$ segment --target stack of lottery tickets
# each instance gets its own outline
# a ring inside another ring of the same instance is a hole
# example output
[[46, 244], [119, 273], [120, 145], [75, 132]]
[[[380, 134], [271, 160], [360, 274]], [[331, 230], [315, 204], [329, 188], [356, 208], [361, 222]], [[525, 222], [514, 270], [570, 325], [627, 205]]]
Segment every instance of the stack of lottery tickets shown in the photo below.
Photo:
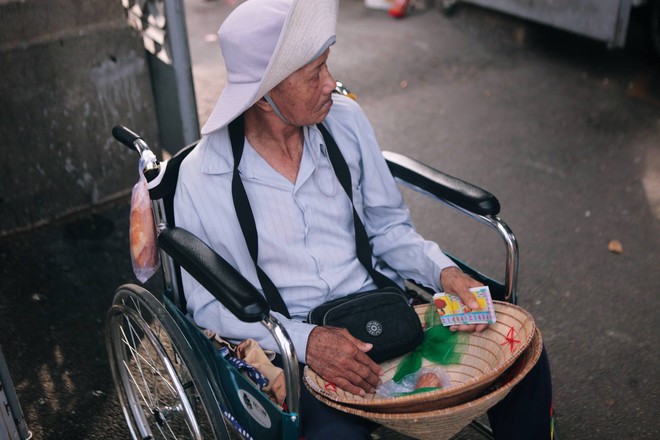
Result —
[[469, 289], [475, 296], [480, 306], [479, 309], [473, 310], [464, 305], [458, 296], [454, 294], [441, 292], [434, 294], [433, 299], [435, 305], [441, 318], [441, 322], [445, 326], [464, 324], [479, 324], [484, 323], [491, 324], [496, 322], [496, 318], [489, 289], [486, 286]]

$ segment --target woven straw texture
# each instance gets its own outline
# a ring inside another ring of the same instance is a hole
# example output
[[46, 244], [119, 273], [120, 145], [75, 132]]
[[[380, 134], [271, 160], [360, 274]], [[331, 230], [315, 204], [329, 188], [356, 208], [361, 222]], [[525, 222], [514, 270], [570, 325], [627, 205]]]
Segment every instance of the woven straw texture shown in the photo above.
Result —
[[[420, 412], [455, 406], [471, 400], [488, 388], [517, 358], [529, 345], [534, 335], [535, 324], [531, 315], [522, 308], [508, 303], [494, 301], [497, 322], [490, 325], [487, 330], [468, 334], [456, 348], [461, 354], [461, 361], [457, 364], [443, 365], [451, 380], [452, 386], [432, 391], [396, 397], [384, 397], [374, 394], [360, 396], [347, 392], [324, 380], [312, 370], [306, 367], [304, 373], [305, 384], [314, 392], [325, 398], [343, 405], [381, 413], [399, 413]], [[380, 364], [386, 372], [381, 381], [385, 382], [393, 378], [399, 364], [405, 355]], [[422, 322], [428, 304], [414, 307]], [[430, 361], [423, 359], [422, 367], [432, 365]]]
[[341, 404], [326, 398], [315, 392], [308, 386], [314, 396], [322, 402], [341, 411], [369, 419], [398, 432], [420, 440], [445, 440], [451, 438], [465, 427], [473, 420], [483, 414], [506, 396], [513, 386], [520, 382], [536, 363], [540, 357], [542, 350], [542, 339], [540, 331], [536, 328], [531, 342], [527, 349], [520, 355], [511, 368], [502, 375], [485, 394], [472, 401], [455, 406], [423, 412], [413, 413], [386, 413], [370, 412]]

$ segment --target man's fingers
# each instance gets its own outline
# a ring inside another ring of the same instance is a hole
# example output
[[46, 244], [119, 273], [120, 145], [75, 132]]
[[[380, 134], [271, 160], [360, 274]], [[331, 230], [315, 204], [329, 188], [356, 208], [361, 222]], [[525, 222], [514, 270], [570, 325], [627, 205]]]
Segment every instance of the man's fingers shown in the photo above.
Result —
[[355, 395], [365, 396], [366, 392], [365, 389], [362, 388], [353, 384], [344, 378], [338, 377], [335, 382], [329, 381], [333, 383], [338, 387], [342, 389]]
[[[346, 377], [352, 384], [369, 393], [373, 393], [378, 385], [378, 378], [375, 379], [375, 383], [373, 383], [373, 374], [369, 375], [366, 377], [351, 371], [347, 371]], [[370, 375], [372, 381], [368, 380]]]
[[475, 296], [469, 289], [472, 288], [482, 286], [483, 284], [475, 280], [455, 267], [450, 267], [444, 269], [441, 273], [441, 277], [440, 281], [445, 292], [457, 294], [465, 305], [472, 309], [479, 309], [479, 304]]
[[[445, 292], [457, 294], [463, 303], [472, 310], [479, 310], [481, 307], [474, 293], [470, 292], [470, 288], [483, 286], [483, 284], [475, 280], [455, 267], [444, 268], [441, 274], [441, 284]], [[486, 324], [463, 324], [450, 326], [450, 331], [479, 332], [484, 330], [489, 326]]]
[[474, 294], [468, 290], [458, 293], [458, 295], [463, 303], [468, 307], [473, 310], [476, 310], [480, 308], [480, 306]]
[[[380, 383], [379, 377], [369, 371], [370, 374], [363, 375], [358, 370], [360, 368], [355, 366], [360, 364], [353, 363], [353, 365], [342, 368], [331, 368], [324, 372], [318, 372], [326, 380], [333, 383], [341, 388], [354, 394], [364, 395], [367, 392], [372, 394]], [[348, 389], [341, 384], [348, 384]]]
[[372, 344], [362, 341], [356, 338], [349, 333], [348, 330], [342, 328], [341, 330], [340, 330], [345, 337], [355, 344], [355, 346], [362, 352], [355, 355], [355, 359], [361, 363], [369, 368], [372, 372], [378, 376], [382, 376], [384, 374], [384, 370], [367, 355], [363, 353], [368, 352], [372, 348], [373, 348]]
[[340, 364], [323, 364], [315, 366], [308, 364], [311, 368], [325, 380], [350, 393], [363, 396], [368, 392], [372, 392], [373, 388], [370, 384], [366, 382], [357, 374], [353, 372], [347, 367]]
[[[375, 363], [358, 347], [358, 343], [363, 346], [367, 344], [354, 338], [344, 329], [329, 327], [318, 327], [310, 333], [307, 350], [307, 364], [326, 380], [342, 388], [355, 394], [360, 394], [358, 389], [364, 390], [361, 392], [373, 392], [380, 381], [379, 377], [383, 372], [381, 367]], [[350, 384], [349, 388], [343, 387]]]
[[380, 382], [380, 377], [385, 373], [380, 366], [374, 362], [367, 356], [362, 353], [358, 353], [356, 357], [355, 369], [354, 371], [370, 385], [375, 388]]
[[488, 324], [459, 324], [461, 325], [456, 325], [450, 326], [450, 331], [473, 332], [480, 332], [488, 328]]
[[380, 381], [380, 376], [384, 375], [384, 370], [367, 355], [361, 351], [356, 351], [347, 367], [362, 379], [371, 386], [376, 387]]

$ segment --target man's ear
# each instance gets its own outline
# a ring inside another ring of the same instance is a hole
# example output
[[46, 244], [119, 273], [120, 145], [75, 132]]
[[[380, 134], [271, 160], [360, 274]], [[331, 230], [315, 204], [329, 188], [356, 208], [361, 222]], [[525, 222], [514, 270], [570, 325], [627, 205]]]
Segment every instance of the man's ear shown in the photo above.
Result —
[[272, 112], [273, 110], [272, 108], [264, 96], [255, 103], [254, 105], [258, 106], [262, 111]]

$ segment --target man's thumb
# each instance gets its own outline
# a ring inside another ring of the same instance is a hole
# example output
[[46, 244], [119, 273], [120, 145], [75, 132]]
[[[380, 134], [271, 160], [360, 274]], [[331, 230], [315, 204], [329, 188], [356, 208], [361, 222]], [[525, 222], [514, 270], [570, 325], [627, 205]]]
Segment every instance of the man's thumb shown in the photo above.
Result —
[[366, 353], [366, 352], [370, 351], [373, 347], [373, 344], [364, 342], [359, 340], [357, 340], [358, 342], [357, 346], [361, 351]]
[[357, 338], [350, 334], [347, 329], [342, 329], [344, 336], [348, 338], [359, 350], [366, 353], [367, 352], [373, 348], [373, 344], [365, 342]]

